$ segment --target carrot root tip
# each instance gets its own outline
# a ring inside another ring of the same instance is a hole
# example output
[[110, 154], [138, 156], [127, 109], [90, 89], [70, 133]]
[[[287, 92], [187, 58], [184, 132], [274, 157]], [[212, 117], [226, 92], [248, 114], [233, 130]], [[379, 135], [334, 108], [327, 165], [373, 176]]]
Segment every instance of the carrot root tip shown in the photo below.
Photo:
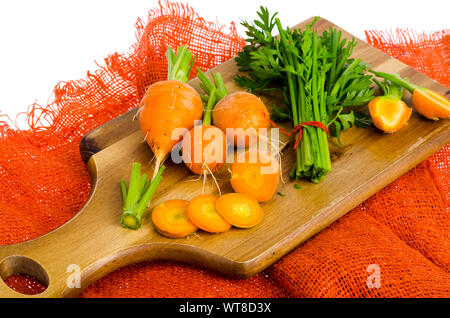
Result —
[[[209, 165], [205, 165], [214, 181], [219, 193], [219, 196], [221, 196], [221, 190], [216, 178], [214, 175], [214, 174], [210, 169], [208, 166]], [[205, 175], [206, 177], [206, 174]]]
[[158, 153], [156, 153], [154, 157], [156, 161], [155, 160], [155, 165], [154, 172], [152, 177], [152, 181], [154, 180], [157, 174], [159, 169], [165, 158], [164, 154]]

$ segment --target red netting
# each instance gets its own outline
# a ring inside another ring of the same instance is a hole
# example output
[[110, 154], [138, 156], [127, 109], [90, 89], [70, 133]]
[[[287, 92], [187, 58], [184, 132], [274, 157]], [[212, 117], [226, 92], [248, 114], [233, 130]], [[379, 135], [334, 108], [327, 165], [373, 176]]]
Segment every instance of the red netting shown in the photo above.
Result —
[[[397, 180], [262, 273], [245, 280], [229, 279], [194, 266], [171, 262], [143, 263], [125, 267], [95, 282], [82, 293], [84, 297], [339, 297], [450, 297], [450, 262], [449, 171], [450, 149], [448, 145], [414, 169]], [[234, 56], [244, 43], [232, 24], [229, 31], [205, 21], [190, 8], [179, 4], [165, 3], [150, 12], [148, 22], [137, 21], [137, 41], [129, 54], [113, 54], [107, 57], [103, 66], [83, 80], [59, 83], [54, 91], [54, 101], [44, 108], [33, 104], [26, 115], [30, 130], [12, 130], [6, 121], [0, 121], [0, 245], [17, 243], [40, 236], [58, 227], [77, 213], [88, 197], [90, 190], [90, 178], [79, 153], [78, 146], [82, 136], [92, 129], [136, 106], [145, 87], [152, 82], [165, 78], [166, 68], [164, 53], [167, 47], [186, 43], [198, 58], [196, 64], [206, 70]], [[446, 85], [450, 85], [449, 70], [449, 30], [428, 35], [417, 35], [409, 31], [398, 31], [396, 35], [375, 31], [366, 32], [368, 42]], [[12, 276], [6, 280], [9, 285], [23, 292], [41, 291], [43, 286], [28, 277]], [[379, 270], [380, 288], [369, 288], [367, 282], [373, 270]]]

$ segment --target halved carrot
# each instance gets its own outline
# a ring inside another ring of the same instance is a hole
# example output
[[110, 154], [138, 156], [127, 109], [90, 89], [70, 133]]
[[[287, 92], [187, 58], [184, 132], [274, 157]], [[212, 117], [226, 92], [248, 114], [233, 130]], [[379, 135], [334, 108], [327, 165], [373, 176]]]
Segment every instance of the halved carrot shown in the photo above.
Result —
[[216, 203], [216, 210], [225, 220], [234, 226], [241, 228], [249, 228], [255, 226], [261, 222], [263, 218], [263, 211], [257, 200], [250, 195], [238, 193], [231, 193], [220, 196]]
[[440, 94], [434, 91], [424, 88], [420, 89], [415, 89], [412, 96], [412, 104], [417, 111], [419, 113], [429, 119], [436, 120], [440, 118], [446, 119], [450, 119], [450, 101]]
[[369, 111], [373, 122], [376, 127], [381, 130], [388, 133], [396, 132], [406, 125], [412, 114], [412, 109], [407, 106], [402, 100], [404, 89], [403, 87], [397, 84], [386, 80], [382, 83], [375, 79], [373, 79], [374, 81], [380, 88], [385, 95], [376, 97], [369, 102]]
[[232, 175], [230, 180], [233, 188], [236, 192], [250, 195], [260, 202], [269, 201], [276, 191], [279, 180], [280, 172], [279, 164], [276, 158], [272, 155], [255, 150], [249, 150], [239, 155], [232, 166]]
[[396, 99], [390, 99], [383, 96], [378, 96], [370, 101], [369, 105], [369, 109], [371, 117], [375, 126], [379, 129], [385, 132], [390, 133], [396, 132], [406, 125], [412, 113], [412, 109], [407, 106], [402, 100]]
[[202, 194], [192, 199], [187, 207], [186, 212], [188, 218], [194, 225], [203, 230], [209, 232], [214, 233], [218, 233], [227, 231], [231, 228], [231, 224], [224, 220], [217, 212], [215, 206], [216, 202], [218, 198], [213, 195], [208, 195]]
[[189, 202], [184, 200], [168, 200], [155, 208], [152, 213], [152, 220], [157, 231], [161, 234], [167, 237], [174, 238], [181, 238], [193, 233], [197, 230], [197, 227], [187, 218], [186, 211]]

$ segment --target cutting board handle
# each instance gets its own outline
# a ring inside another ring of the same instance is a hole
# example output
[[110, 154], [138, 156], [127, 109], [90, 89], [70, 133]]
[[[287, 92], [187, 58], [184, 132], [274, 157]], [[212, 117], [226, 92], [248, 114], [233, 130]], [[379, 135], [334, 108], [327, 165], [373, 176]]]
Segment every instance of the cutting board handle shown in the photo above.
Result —
[[[97, 189], [99, 185], [97, 181], [97, 169], [95, 159], [91, 158], [88, 167], [92, 177], [93, 189], [90, 197], [85, 205], [79, 213], [67, 223], [53, 231], [41, 237], [21, 243], [0, 247], [0, 297], [55, 297], [62, 296], [66, 293], [71, 293], [73, 288], [69, 287], [81, 288], [85, 285], [87, 276], [86, 268], [89, 264], [89, 258], [84, 255], [91, 252], [90, 250], [93, 244], [86, 244], [87, 240], [81, 240], [79, 234], [83, 231], [85, 239], [95, 233], [91, 240], [97, 240], [99, 236], [106, 235], [101, 227], [96, 229], [95, 214], [98, 200]], [[37, 279], [47, 288], [43, 293], [35, 295], [25, 295], [11, 289], [4, 281], [8, 277], [14, 274], [25, 274]], [[97, 257], [101, 258], [106, 256], [97, 253]]]
[[[21, 248], [15, 247], [15, 250], [5, 247], [0, 248], [1, 267], [0, 271], [3, 279], [0, 279], [0, 298], [57, 297], [75, 297], [90, 284], [105, 275], [117, 269], [130, 264], [161, 259], [195, 263], [208, 267], [212, 258], [216, 259], [215, 264], [224, 264], [223, 268], [229, 269], [230, 264], [224, 259], [211, 254], [206, 254], [203, 250], [193, 247], [167, 243], [144, 243], [123, 250], [113, 255], [108, 255], [86, 266], [77, 264], [77, 258], [85, 256], [77, 252], [71, 253], [63, 258], [60, 254], [56, 253], [53, 259], [57, 261], [52, 263], [52, 259], [44, 256], [49, 254], [53, 250], [57, 249], [57, 244], [44, 246], [35, 252], [43, 257], [29, 256], [27, 252], [28, 248], [26, 243], [20, 244]], [[39, 280], [47, 288], [41, 294], [28, 295], [17, 292], [10, 288], [3, 280], [13, 274], [26, 274]], [[5, 257], [7, 250], [15, 252]], [[40, 239], [35, 239], [32, 243], [39, 243]], [[215, 270], [221, 270], [216, 266]], [[61, 259], [66, 260], [61, 263]], [[57, 231], [52, 233], [56, 235]]]
[[[0, 293], [0, 297], [55, 297], [62, 296], [63, 292], [66, 288], [67, 277], [71, 269], [78, 269], [82, 272], [83, 266], [81, 265], [84, 260], [83, 253], [83, 242], [73, 234], [87, 231], [85, 237], [90, 232], [94, 231], [94, 223], [87, 221], [94, 212], [97, 191], [98, 185], [97, 174], [98, 172], [95, 158], [92, 157], [88, 164], [88, 169], [91, 175], [93, 187], [90, 197], [85, 205], [77, 215], [64, 225], [41, 237], [28, 241], [16, 244], [4, 246], [0, 246]], [[26, 295], [15, 291], [5, 284], [4, 280], [14, 274], [25, 274], [39, 280], [47, 289], [42, 293], [35, 295]]]
[[[112, 168], [98, 163], [104, 162], [95, 155], [89, 159], [88, 168], [92, 177], [93, 190], [90, 197], [79, 213], [64, 225], [41, 237], [21, 243], [0, 247], [0, 298], [33, 297], [74, 297], [90, 284], [105, 275], [121, 267], [135, 263], [154, 260], [172, 260], [195, 264], [221, 272], [239, 276], [241, 272], [247, 272], [247, 264], [234, 262], [222, 256], [209, 252], [202, 248], [189, 244], [189, 238], [181, 243], [177, 240], [165, 238], [157, 233], [147, 218], [140, 229], [135, 231], [121, 227], [119, 222], [122, 211], [121, 193], [118, 180], [111, 180], [105, 170]], [[25, 295], [15, 291], [5, 284], [4, 280], [12, 274], [27, 274], [37, 279], [47, 287], [42, 293], [35, 295]]]

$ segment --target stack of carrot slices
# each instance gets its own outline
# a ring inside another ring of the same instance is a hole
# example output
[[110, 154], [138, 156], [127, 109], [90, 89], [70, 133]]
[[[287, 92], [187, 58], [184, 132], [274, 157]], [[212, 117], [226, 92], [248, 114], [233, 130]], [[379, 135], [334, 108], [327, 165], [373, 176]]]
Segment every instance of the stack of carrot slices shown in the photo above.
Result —
[[240, 228], [250, 228], [259, 224], [263, 218], [263, 209], [255, 198], [245, 194], [237, 193], [230, 193], [219, 197], [213, 195], [201, 194], [190, 201], [180, 200], [169, 200], [156, 207], [153, 211], [152, 216], [152, 220], [155, 227], [158, 232], [163, 235], [170, 238], [183, 238], [195, 232], [199, 229], [211, 233], [220, 233], [228, 231], [233, 226]]

